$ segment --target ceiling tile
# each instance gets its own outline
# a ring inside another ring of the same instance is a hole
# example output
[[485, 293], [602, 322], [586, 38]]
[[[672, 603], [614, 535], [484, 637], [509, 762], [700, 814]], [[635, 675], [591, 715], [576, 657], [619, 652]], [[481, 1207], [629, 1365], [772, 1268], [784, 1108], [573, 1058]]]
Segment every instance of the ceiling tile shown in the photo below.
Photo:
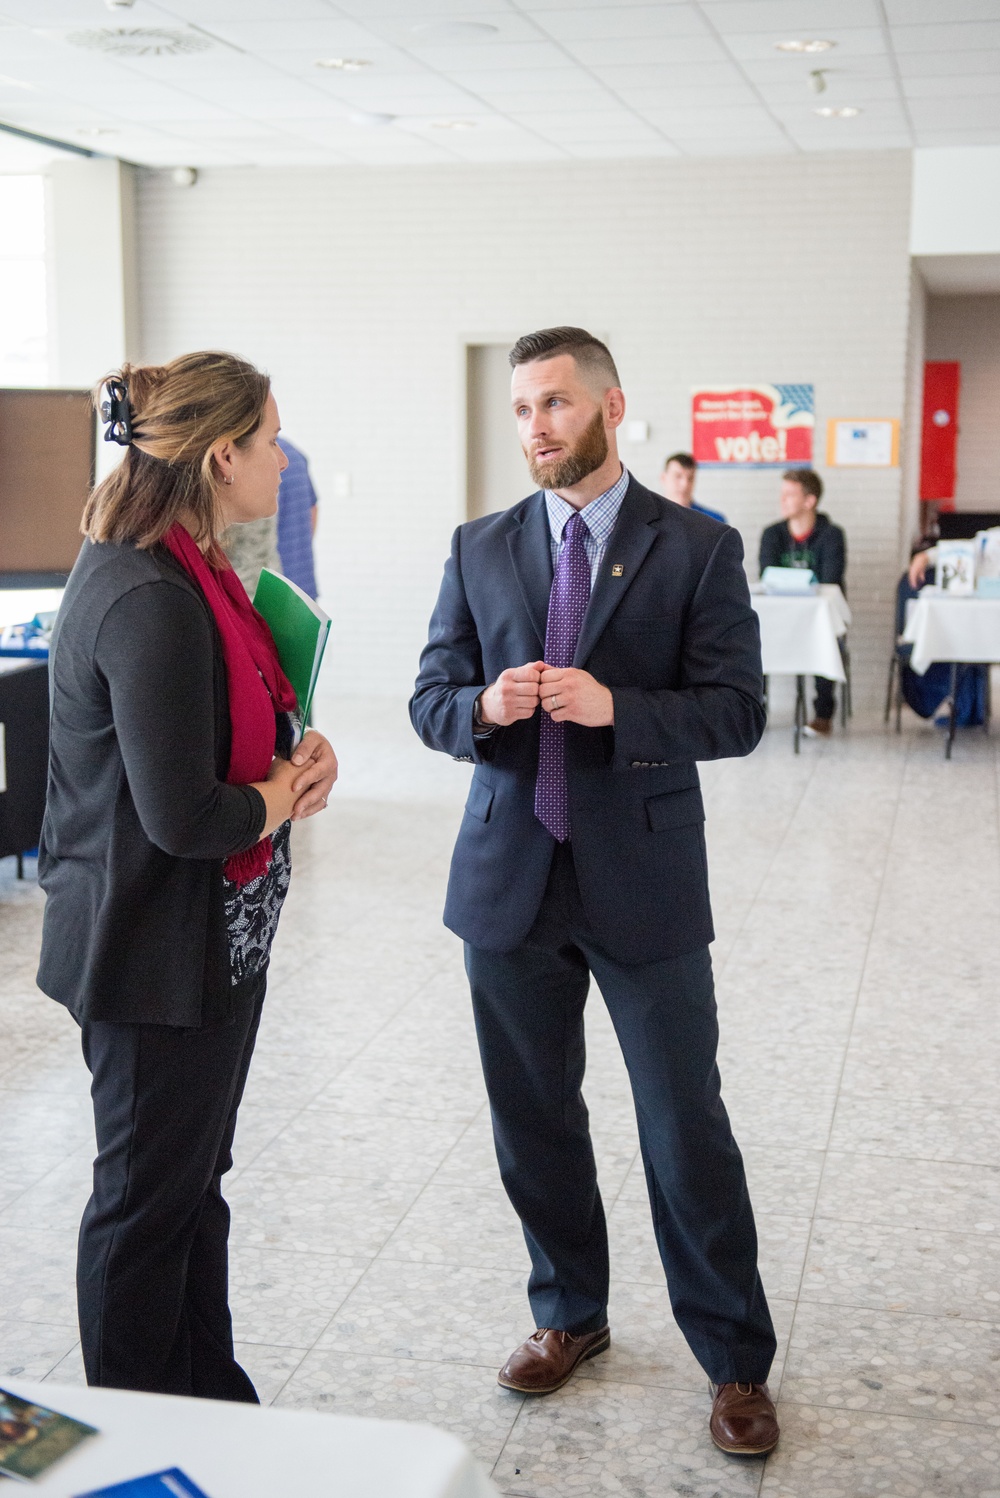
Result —
[[606, 98], [606, 92], [585, 72], [569, 64], [555, 69], [521, 70], [480, 72], [462, 70], [461, 77], [462, 85], [471, 93], [488, 98], [501, 94], [561, 95], [587, 93]]
[[567, 153], [579, 160], [609, 159], [624, 161], [637, 158], [677, 158], [683, 153], [671, 142], [662, 139], [657, 141], [630, 143], [627, 148], [616, 142], [600, 142], [592, 141], [576, 147], [567, 146]]
[[877, 27], [880, 21], [877, 0], [703, 0], [702, 13], [720, 30], [738, 32], [782, 30], [790, 37], [810, 35], [835, 36], [837, 27]]
[[632, 88], [647, 89], [674, 85], [689, 86], [695, 76], [705, 87], [742, 81], [739, 71], [734, 65], [727, 63], [706, 63], [698, 66], [696, 76], [691, 68], [680, 65], [667, 65], [595, 66], [591, 70], [595, 77], [603, 81], [625, 98]]
[[687, 4], [652, 5], [641, 3], [628, 7], [610, 7], [605, 4], [589, 9], [577, 8], [552, 11], [540, 11], [533, 4], [527, 8], [538, 13], [539, 24], [555, 38], [563, 42], [577, 43], [586, 40], [671, 37], [707, 35], [708, 28], [696, 8]]
[[188, 20], [197, 24], [211, 25], [220, 22], [256, 22], [274, 20], [292, 22], [330, 19], [332, 7], [323, 0], [154, 0], [156, 9], [171, 14], [178, 19]]
[[741, 137], [732, 140], [704, 137], [678, 138], [677, 143], [682, 155], [690, 157], [701, 157], [754, 156], [788, 154], [795, 152], [795, 144], [779, 134], [765, 140], [755, 136]]
[[620, 144], [625, 142], [652, 141], [662, 138], [662, 132], [643, 121], [626, 115], [621, 118], [597, 114], [586, 117], [575, 125], [569, 125], [557, 117], [522, 116], [519, 120], [520, 124], [547, 139], [566, 146], [594, 141], [614, 141]]
[[710, 35], [693, 37], [653, 38], [646, 40], [638, 38], [591, 40], [565, 44], [567, 53], [586, 66], [617, 64], [678, 64], [729, 61], [723, 46]]
[[954, 130], [925, 130], [918, 132], [916, 144], [921, 147], [941, 147], [1000, 144], [1000, 129], [984, 129], [974, 130], [970, 129]]
[[411, 47], [412, 55], [440, 71], [451, 73], [459, 71], [520, 71], [571, 66], [561, 48], [549, 41], [482, 44], [418, 45]]
[[758, 94], [745, 80], [738, 79], [722, 83], [702, 84], [689, 82], [685, 84], [673, 83], [668, 86], [629, 89], [626, 101], [631, 107], [641, 111], [658, 107], [666, 101], [671, 103], [703, 105], [710, 104], [750, 104], [758, 102]]
[[894, 25], [917, 24], [923, 22], [932, 23], [942, 21], [956, 22], [995, 21], [998, 17], [998, 8], [996, 0], [883, 0], [890, 24]]
[[1000, 18], [991, 22], [925, 25], [901, 25], [893, 27], [891, 32], [894, 49], [900, 55], [912, 53], [953, 51], [958, 52], [982, 49], [1000, 50]]
[[960, 79], [963, 75], [984, 74], [996, 75], [1000, 70], [1000, 50], [983, 50], [977, 51], [903, 54], [897, 59], [902, 77], [947, 76]]
[[953, 98], [960, 92], [962, 97], [985, 95], [1000, 92], [1000, 72], [992, 74], [965, 76], [957, 88], [954, 78], [949, 76], [918, 78], [905, 78], [904, 83], [904, 92], [908, 98]]
[[965, 128], [989, 128], [1000, 127], [1000, 94], [960, 99], [909, 100], [909, 112], [916, 130], [934, 129], [953, 130]]

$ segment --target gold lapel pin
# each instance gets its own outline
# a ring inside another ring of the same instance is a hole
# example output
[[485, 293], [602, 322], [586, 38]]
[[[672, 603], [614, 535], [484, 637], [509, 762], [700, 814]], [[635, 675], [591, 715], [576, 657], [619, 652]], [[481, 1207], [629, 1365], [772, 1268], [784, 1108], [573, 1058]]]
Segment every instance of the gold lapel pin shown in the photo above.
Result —
[[612, 577], [617, 578], [621, 578], [624, 572], [624, 568], [623, 564], [615, 564], [612, 566], [611, 573]]

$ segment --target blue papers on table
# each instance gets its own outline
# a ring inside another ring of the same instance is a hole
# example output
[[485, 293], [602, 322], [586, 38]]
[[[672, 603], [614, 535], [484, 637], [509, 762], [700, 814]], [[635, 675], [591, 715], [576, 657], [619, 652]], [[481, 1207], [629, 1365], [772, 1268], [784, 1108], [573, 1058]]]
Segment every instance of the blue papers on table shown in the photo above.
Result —
[[806, 568], [769, 566], [762, 571], [761, 580], [767, 594], [801, 596], [815, 593], [819, 587], [813, 570]]
[[207, 1494], [178, 1468], [173, 1468], [81, 1494], [77, 1498], [207, 1498]]

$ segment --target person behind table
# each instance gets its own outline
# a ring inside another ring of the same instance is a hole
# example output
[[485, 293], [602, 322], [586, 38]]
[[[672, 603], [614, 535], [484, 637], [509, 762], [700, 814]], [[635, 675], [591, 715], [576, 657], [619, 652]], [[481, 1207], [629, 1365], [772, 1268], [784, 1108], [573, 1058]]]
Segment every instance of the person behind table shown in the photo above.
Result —
[[287, 459], [278, 494], [277, 542], [282, 573], [314, 599], [318, 597], [313, 549], [318, 513], [318, 498], [310, 476], [307, 457], [282, 434], [278, 442]]
[[660, 487], [665, 496], [673, 502], [693, 511], [705, 515], [722, 523], [726, 523], [723, 513], [698, 504], [694, 498], [695, 484], [698, 464], [692, 454], [685, 452], [676, 452], [666, 458], [660, 478]]
[[83, 1358], [89, 1384], [257, 1403], [252, 1382], [235, 1360], [227, 1295], [228, 1208], [221, 1191], [262, 1008], [270, 947], [290, 876], [289, 823], [323, 809], [337, 774], [336, 757], [323, 736], [309, 732], [293, 754], [289, 716], [295, 700], [269, 633], [217, 545], [224, 527], [273, 513], [284, 459], [277, 442], [279, 415], [266, 376], [230, 354], [201, 351], [160, 366], [122, 366], [108, 385], [109, 433], [126, 448], [122, 463], [91, 493], [83, 516], [86, 539], [69, 580], [52, 640], [50, 770], [38, 876], [47, 896], [38, 984], [78, 1019], [92, 1087], [98, 1153], [79, 1238], [77, 1288]]
[[[820, 476], [809, 467], [787, 469], [782, 476], [780, 502], [783, 519], [765, 529], [760, 541], [759, 564], [761, 575], [766, 567], [801, 568], [811, 570], [819, 583], [844, 586], [846, 566], [846, 539], [844, 531], [817, 509], [824, 490]], [[814, 717], [804, 729], [810, 737], [829, 736], [835, 711], [835, 690], [833, 681], [818, 675], [815, 679]]]
[[622, 467], [616, 443], [626, 404], [609, 348], [581, 328], [559, 327], [525, 335], [510, 352], [513, 413], [536, 492], [506, 511], [464, 524], [455, 534], [410, 708], [414, 726], [427, 746], [476, 764], [451, 868], [444, 922], [462, 939], [502, 1181], [521, 1220], [532, 1263], [528, 1292], [536, 1329], [498, 1373], [502, 1386], [533, 1396], [554, 1392], [608, 1345], [608, 1240], [584, 1098], [584, 1008], [592, 976], [613, 1019], [633, 1088], [655, 1234], [677, 1322], [713, 1384], [710, 1435], [725, 1451], [762, 1454], [779, 1440], [775, 1411], [765, 1382], [775, 1349], [774, 1331], [757, 1268], [757, 1240], [744, 1169], [719, 1092], [716, 1009], [709, 946], [712, 934], [697, 761], [750, 754], [765, 723], [759, 639], [736, 531], [651, 493]]
[[[900, 649], [900, 684], [904, 700], [919, 717], [935, 720], [936, 725], [944, 727], [950, 724], [952, 663], [937, 661], [930, 664], [921, 676], [913, 671], [908, 661], [912, 647], [902, 645]], [[956, 663], [954, 713], [956, 726], [978, 726], [985, 721], [988, 692], [989, 665]], [[922, 586], [935, 582], [937, 553], [935, 535], [926, 535], [913, 544], [909, 568], [898, 581], [896, 599], [896, 634], [899, 641], [905, 626], [907, 602], [918, 596]]]

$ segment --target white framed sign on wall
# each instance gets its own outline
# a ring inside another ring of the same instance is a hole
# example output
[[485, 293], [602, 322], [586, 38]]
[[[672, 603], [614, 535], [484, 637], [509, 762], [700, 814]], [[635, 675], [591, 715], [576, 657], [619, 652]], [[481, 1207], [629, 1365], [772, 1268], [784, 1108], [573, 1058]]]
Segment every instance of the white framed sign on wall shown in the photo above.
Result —
[[882, 467], [899, 466], [899, 422], [895, 419], [830, 419], [827, 428], [827, 466]]

